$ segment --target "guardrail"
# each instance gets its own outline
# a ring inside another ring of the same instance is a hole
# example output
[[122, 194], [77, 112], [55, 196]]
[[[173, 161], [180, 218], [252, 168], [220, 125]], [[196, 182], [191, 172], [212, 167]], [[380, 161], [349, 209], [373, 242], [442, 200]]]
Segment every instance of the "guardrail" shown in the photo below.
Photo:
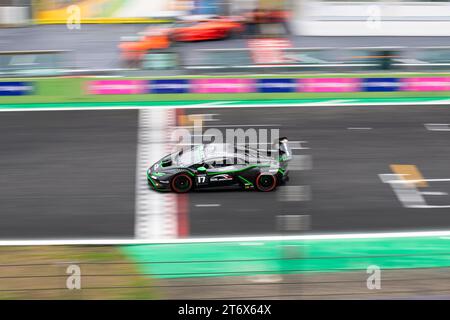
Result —
[[59, 76], [67, 73], [68, 60], [67, 56], [70, 51], [62, 50], [30, 50], [28, 51], [0, 51], [0, 76], [6, 77], [11, 76]]
[[[450, 47], [444, 46], [440, 47], [354, 47], [342, 48], [328, 47], [306, 48], [264, 48], [259, 51], [245, 48], [231, 49], [202, 49], [196, 50], [196, 58], [192, 64], [182, 66], [189, 72], [199, 74], [212, 73], [256, 72], [269, 72], [276, 73], [309, 71], [324, 72], [387, 71], [421, 71], [450, 70]], [[271, 54], [270, 49], [275, 58], [267, 63], [254, 63], [254, 56], [260, 54]]]

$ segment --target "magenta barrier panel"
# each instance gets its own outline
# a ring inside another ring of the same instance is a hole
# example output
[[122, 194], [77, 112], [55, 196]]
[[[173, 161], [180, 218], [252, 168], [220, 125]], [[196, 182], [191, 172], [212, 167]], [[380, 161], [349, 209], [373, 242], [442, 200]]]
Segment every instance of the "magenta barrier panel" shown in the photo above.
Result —
[[415, 78], [402, 78], [402, 91], [450, 91], [450, 77], [419, 77]]
[[144, 80], [97, 80], [88, 82], [87, 87], [87, 91], [89, 94], [102, 95], [109, 95], [132, 94], [143, 94], [147, 93], [148, 81]]
[[195, 79], [191, 80], [191, 92], [196, 93], [246, 93], [255, 92], [255, 79], [231, 79], [223, 78], [221, 79]]
[[362, 82], [360, 78], [306, 78], [297, 80], [298, 84], [297, 90], [300, 92], [356, 92], [361, 91], [361, 84]]

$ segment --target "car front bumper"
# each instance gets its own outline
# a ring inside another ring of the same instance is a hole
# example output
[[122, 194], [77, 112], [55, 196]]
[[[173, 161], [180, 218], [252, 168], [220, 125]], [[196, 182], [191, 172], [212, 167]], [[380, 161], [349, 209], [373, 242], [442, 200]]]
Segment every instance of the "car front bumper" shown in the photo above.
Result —
[[152, 173], [147, 172], [147, 181], [150, 187], [155, 190], [158, 191], [170, 191], [170, 183], [167, 181], [161, 181], [159, 180], [155, 177], [150, 174]]

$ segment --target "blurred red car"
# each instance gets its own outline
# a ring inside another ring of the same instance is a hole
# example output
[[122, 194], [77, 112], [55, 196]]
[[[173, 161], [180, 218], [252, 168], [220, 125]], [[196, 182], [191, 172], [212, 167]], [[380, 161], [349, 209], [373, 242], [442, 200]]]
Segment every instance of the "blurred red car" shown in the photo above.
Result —
[[243, 32], [245, 28], [243, 23], [238, 18], [228, 17], [214, 17], [201, 20], [191, 21], [183, 21], [175, 24], [170, 33], [171, 40], [176, 41], [198, 41], [222, 39], [232, 37]]
[[170, 46], [169, 34], [170, 30], [169, 28], [154, 28], [152, 27], [139, 34], [139, 36], [130, 38], [122, 39], [119, 45], [122, 60], [128, 64], [135, 64], [142, 60], [143, 56], [148, 53], [157, 50], [161, 50], [168, 49]]

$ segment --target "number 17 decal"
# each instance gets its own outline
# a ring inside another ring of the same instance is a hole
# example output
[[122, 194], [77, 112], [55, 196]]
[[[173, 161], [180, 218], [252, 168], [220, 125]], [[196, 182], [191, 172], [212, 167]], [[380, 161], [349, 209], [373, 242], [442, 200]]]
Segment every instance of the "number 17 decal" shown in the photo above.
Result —
[[207, 182], [207, 180], [206, 175], [201, 175], [197, 176], [197, 184], [199, 185], [208, 183]]

